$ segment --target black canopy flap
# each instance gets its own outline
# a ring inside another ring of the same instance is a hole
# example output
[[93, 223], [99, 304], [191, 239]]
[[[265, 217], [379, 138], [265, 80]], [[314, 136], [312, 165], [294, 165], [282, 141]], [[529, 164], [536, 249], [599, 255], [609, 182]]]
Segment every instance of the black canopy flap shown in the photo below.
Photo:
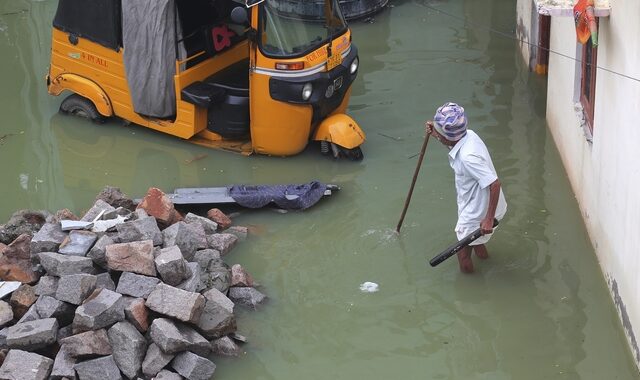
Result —
[[111, 49], [118, 50], [122, 44], [121, 17], [121, 0], [59, 0], [57, 11], [53, 23], [54, 27], [63, 31], [74, 34], [100, 44]]

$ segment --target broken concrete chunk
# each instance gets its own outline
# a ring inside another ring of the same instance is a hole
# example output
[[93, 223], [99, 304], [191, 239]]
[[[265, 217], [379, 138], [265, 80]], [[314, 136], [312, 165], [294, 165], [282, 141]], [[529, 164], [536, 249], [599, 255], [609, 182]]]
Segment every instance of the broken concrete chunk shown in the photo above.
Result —
[[112, 350], [107, 333], [106, 329], [98, 329], [100, 330], [89, 331], [60, 339], [60, 344], [67, 352], [71, 357], [83, 360], [89, 358], [100, 356], [112, 355]]
[[150, 217], [142, 219], [139, 219], [116, 225], [118, 233], [118, 240], [123, 243], [136, 241], [147, 240], [153, 241], [153, 245], [158, 246], [163, 244], [163, 236], [154, 217]]
[[73, 322], [74, 331], [79, 332], [91, 330], [95, 330], [109, 326], [125, 319], [124, 312], [124, 307], [121, 294], [103, 288], [96, 296], [77, 308]]
[[234, 340], [227, 336], [221, 337], [223, 338], [216, 339], [211, 342], [212, 348], [212, 354], [220, 356], [230, 356], [235, 357], [239, 356], [243, 354], [243, 350], [236, 344]]
[[58, 223], [45, 223], [42, 227], [32, 238], [30, 244], [30, 251], [32, 255], [42, 252], [50, 252], [57, 251], [67, 235], [62, 230]]
[[142, 333], [144, 333], [148, 330], [149, 326], [149, 313], [148, 309], [145, 305], [145, 300], [142, 298], [137, 298], [130, 301], [125, 307], [125, 316], [126, 320], [130, 322], [136, 329]]
[[76, 373], [73, 367], [76, 364], [77, 360], [71, 356], [69, 354], [64, 348], [61, 348], [56, 355], [52, 370], [49, 379], [51, 380], [72, 379], [76, 379]]
[[207, 359], [187, 351], [179, 354], [174, 358], [171, 364], [174, 369], [181, 375], [190, 380], [209, 380], [213, 377], [216, 367], [214, 363]]
[[187, 272], [188, 278], [185, 279], [185, 281], [176, 286], [177, 288], [191, 292], [198, 292], [205, 289], [201, 287], [200, 268], [198, 263], [192, 262], [186, 264], [187, 268]]
[[44, 295], [51, 296], [55, 296], [57, 289], [59, 278], [52, 276], [42, 276], [39, 282], [35, 285], [34, 289], [35, 295], [39, 296]]
[[202, 217], [192, 213], [188, 213], [184, 218], [184, 222], [188, 224], [196, 223], [201, 225], [206, 235], [217, 233], [218, 225], [216, 222], [211, 220], [207, 218]]
[[155, 263], [157, 271], [164, 282], [172, 286], [175, 286], [183, 282], [187, 277], [187, 269], [185, 261], [179, 247], [174, 245], [170, 247], [161, 249], [159, 254], [155, 258]]
[[231, 267], [231, 287], [254, 287], [254, 282], [252, 276], [245, 271], [243, 267], [239, 264], [236, 264]]
[[4, 301], [0, 301], [0, 328], [4, 327], [7, 324], [13, 320], [14, 316], [14, 315], [13, 311], [11, 307], [8, 303]]
[[42, 265], [45, 270], [49, 275], [58, 276], [83, 273], [92, 274], [95, 272], [91, 258], [76, 256], [69, 256], [51, 252], [43, 252], [38, 254]]
[[0, 281], [0, 299], [4, 298], [8, 295], [9, 295], [15, 291], [20, 287], [22, 283], [18, 281]]
[[210, 353], [210, 344], [205, 338], [190, 327], [184, 324], [165, 318], [159, 318], [154, 320], [150, 328], [150, 336], [153, 341], [164, 353], [173, 354], [181, 351], [188, 350], [195, 352], [201, 355], [206, 355]]
[[202, 332], [204, 336], [210, 339], [226, 335], [235, 331], [237, 327], [234, 311], [234, 303], [217, 289], [211, 289], [202, 294], [206, 300], [204, 309], [197, 323], [198, 329]]
[[38, 297], [36, 296], [34, 287], [26, 284], [23, 284], [11, 294], [11, 297], [9, 302], [13, 310], [15, 318], [22, 318], [22, 317], [32, 305], [36, 302]]
[[118, 367], [124, 375], [130, 379], [135, 377], [141, 369], [143, 360], [145, 356], [147, 348], [147, 343], [145, 339], [131, 323], [125, 321], [114, 324], [108, 331], [108, 335], [111, 346], [115, 348], [113, 352], [113, 357]]
[[229, 297], [234, 303], [243, 305], [253, 309], [256, 309], [259, 305], [263, 303], [266, 298], [266, 296], [257, 290], [253, 288], [249, 287], [233, 287], [229, 289]]
[[112, 355], [99, 358], [87, 361], [76, 364], [74, 367], [80, 380], [122, 380], [122, 376]]
[[48, 358], [37, 354], [15, 349], [11, 349], [7, 355], [0, 369], [0, 379], [25, 380], [48, 380], [54, 361]]
[[7, 334], [7, 345], [11, 348], [33, 351], [46, 347], [56, 342], [58, 327], [58, 321], [54, 318], [48, 318], [19, 324], [9, 327]]
[[97, 277], [89, 274], [74, 274], [72, 275], [65, 275], [60, 278], [57, 289], [55, 298], [61, 301], [67, 302], [75, 305], [79, 305], [96, 289]]
[[163, 247], [167, 248], [175, 245], [179, 247], [182, 254], [186, 260], [191, 261], [196, 251], [207, 247], [207, 242], [203, 227], [199, 224], [188, 224], [184, 222], [178, 222], [165, 229], [163, 232]]
[[95, 264], [104, 269], [107, 269], [106, 254], [106, 246], [116, 243], [109, 235], [104, 235], [100, 237], [91, 249], [86, 256], [92, 259]]
[[157, 375], [166, 365], [170, 363], [175, 356], [174, 354], [165, 353], [161, 350], [159, 346], [152, 342], [149, 346], [142, 364], [142, 370], [144, 375], [149, 377], [153, 377]]
[[107, 212], [115, 210], [115, 208], [102, 200], [98, 199], [94, 204], [90, 210], [81, 218], [81, 221], [93, 222], [99, 216]]
[[59, 321], [60, 325], [65, 325], [71, 322], [74, 306], [50, 296], [40, 296], [34, 305], [36, 308], [38, 316], [43, 319], [48, 318], [55, 318]]
[[196, 322], [200, 317], [204, 304], [204, 297], [200, 294], [183, 290], [167, 285], [163, 283], [159, 283], [147, 299], [146, 306], [150, 309], [159, 313], [187, 322]]
[[70, 220], [60, 220], [60, 225], [61, 231], [66, 232], [76, 230], [87, 230], [93, 227], [93, 222], [82, 221]]
[[160, 280], [154, 277], [145, 276], [129, 272], [124, 272], [119, 279], [116, 291], [121, 294], [138, 298], [142, 298], [146, 299], [155, 288], [160, 281]]
[[113, 244], [106, 247], [107, 267], [112, 270], [127, 272], [131, 272], [151, 276], [156, 276], [156, 271], [153, 253], [153, 244], [151, 240], [147, 240], [137, 242]]
[[230, 252], [236, 244], [239, 238], [236, 235], [227, 233], [219, 233], [207, 236], [207, 242], [209, 248], [214, 249], [220, 252], [222, 256], [223, 256]]

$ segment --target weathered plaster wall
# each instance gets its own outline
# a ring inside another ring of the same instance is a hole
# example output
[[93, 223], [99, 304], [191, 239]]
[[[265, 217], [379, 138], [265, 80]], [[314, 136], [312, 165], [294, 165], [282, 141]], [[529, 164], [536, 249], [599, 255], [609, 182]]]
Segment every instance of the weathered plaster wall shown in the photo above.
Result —
[[527, 62], [530, 68], [534, 68], [535, 62], [536, 50], [535, 45], [537, 45], [537, 15], [534, 11], [534, 5], [533, 0], [517, 0], [517, 23], [516, 36], [520, 43], [520, 48], [524, 61]]
[[[586, 140], [574, 107], [580, 71], [575, 61], [552, 53], [550, 57], [548, 77], [547, 120], [572, 185], [603, 272], [608, 281], [622, 323], [632, 348], [636, 363], [640, 365], [640, 354], [637, 341], [640, 337], [640, 260], [640, 198], [637, 194], [640, 186], [640, 82], [608, 72], [602, 68], [619, 72], [634, 78], [640, 78], [640, 46], [638, 39], [640, 28], [637, 17], [640, 13], [640, 1], [611, 1], [611, 17], [600, 19], [597, 76], [596, 83], [594, 131], [592, 144]], [[580, 57], [580, 50], [576, 47], [574, 21], [569, 17], [552, 17], [550, 50], [574, 57]]]

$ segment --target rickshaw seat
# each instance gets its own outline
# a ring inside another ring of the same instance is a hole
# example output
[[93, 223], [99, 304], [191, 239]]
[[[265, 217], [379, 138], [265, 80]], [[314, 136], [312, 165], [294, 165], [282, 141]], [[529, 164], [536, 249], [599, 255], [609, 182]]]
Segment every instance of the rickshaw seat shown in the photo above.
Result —
[[186, 87], [181, 92], [181, 99], [187, 102], [207, 109], [214, 104], [223, 101], [226, 93], [225, 89], [209, 84], [209, 83], [197, 81]]

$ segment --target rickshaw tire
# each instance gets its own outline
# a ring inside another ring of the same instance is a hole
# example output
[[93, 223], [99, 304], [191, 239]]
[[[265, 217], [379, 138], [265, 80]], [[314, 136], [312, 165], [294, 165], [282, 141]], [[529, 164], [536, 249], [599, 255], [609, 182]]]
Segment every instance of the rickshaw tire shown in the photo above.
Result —
[[92, 101], [80, 95], [74, 93], [64, 99], [60, 106], [60, 113], [82, 117], [90, 120], [95, 123], [103, 123], [106, 119], [98, 112], [96, 107]]
[[361, 161], [364, 157], [363, 153], [360, 147], [355, 147], [357, 148], [348, 149], [344, 148], [340, 148], [342, 157], [345, 157], [351, 161]]

